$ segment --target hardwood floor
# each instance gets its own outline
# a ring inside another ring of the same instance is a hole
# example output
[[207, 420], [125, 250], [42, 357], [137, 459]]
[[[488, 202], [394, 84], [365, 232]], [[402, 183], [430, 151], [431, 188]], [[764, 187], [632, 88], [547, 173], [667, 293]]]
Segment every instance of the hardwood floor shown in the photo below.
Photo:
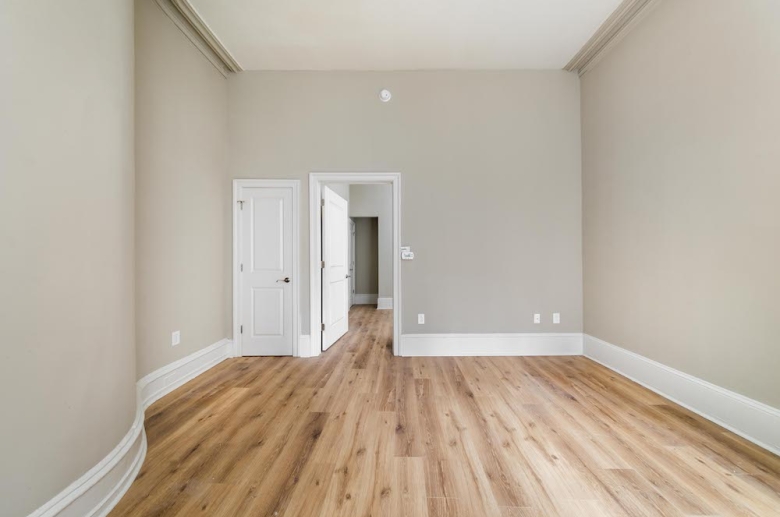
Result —
[[517, 358], [397, 358], [392, 356], [392, 313], [361, 305], [350, 312], [350, 332], [319, 358], [243, 358], [228, 360], [157, 402], [147, 412], [148, 453], [140, 474], [111, 516], [413, 516], [511, 517], [657, 515], [780, 515], [780, 459], [756, 446], [583, 357]]

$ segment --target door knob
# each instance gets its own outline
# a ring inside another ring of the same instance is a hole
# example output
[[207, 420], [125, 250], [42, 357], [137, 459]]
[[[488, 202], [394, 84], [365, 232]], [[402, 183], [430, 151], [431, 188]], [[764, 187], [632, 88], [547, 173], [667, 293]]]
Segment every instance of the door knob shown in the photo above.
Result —
[[346, 278], [351, 278], [352, 275], [346, 275]]
[[291, 279], [288, 277], [283, 278], [285, 279], [281, 279], [277, 280], [277, 282], [281, 282], [290, 283]]

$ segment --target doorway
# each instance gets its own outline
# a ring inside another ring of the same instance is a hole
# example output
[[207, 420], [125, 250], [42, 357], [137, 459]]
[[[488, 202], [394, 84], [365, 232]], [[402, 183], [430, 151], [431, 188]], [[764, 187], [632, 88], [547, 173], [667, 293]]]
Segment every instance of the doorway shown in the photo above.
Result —
[[[354, 283], [354, 304], [361, 305], [377, 305], [379, 297], [379, 256], [380, 252], [379, 233], [379, 217], [353, 217], [354, 229], [354, 264], [352, 276]], [[392, 293], [388, 293], [388, 297], [392, 297]]]
[[[348, 312], [350, 292], [344, 287], [344, 306], [336, 304], [329, 307], [332, 293], [328, 293], [329, 285], [325, 283], [347, 278], [348, 269], [338, 271], [340, 260], [328, 262], [322, 258], [334, 250], [328, 249], [334, 242], [342, 242], [341, 238], [331, 241], [334, 230], [343, 233], [345, 264], [348, 263], [349, 217], [341, 225], [341, 218], [333, 214], [323, 222], [323, 215], [332, 210], [338, 212], [337, 203], [323, 202], [326, 196], [333, 201], [333, 185], [385, 185], [389, 194], [388, 201], [390, 206], [387, 221], [388, 247], [385, 267], [389, 273], [388, 290], [391, 294], [385, 297], [387, 308], [393, 310], [393, 355], [401, 355], [400, 342], [401, 327], [400, 234], [400, 173], [310, 173], [309, 180], [310, 246], [310, 287], [311, 355], [318, 355], [335, 341], [328, 329], [328, 321], [338, 321], [333, 312], [334, 307], [339, 312], [343, 306]], [[328, 219], [338, 221], [335, 226], [329, 225]], [[343, 290], [339, 285], [337, 295]], [[335, 330], [335, 334], [341, 331], [341, 327]], [[334, 270], [327, 270], [332, 265]], [[336, 301], [343, 299], [337, 296]]]

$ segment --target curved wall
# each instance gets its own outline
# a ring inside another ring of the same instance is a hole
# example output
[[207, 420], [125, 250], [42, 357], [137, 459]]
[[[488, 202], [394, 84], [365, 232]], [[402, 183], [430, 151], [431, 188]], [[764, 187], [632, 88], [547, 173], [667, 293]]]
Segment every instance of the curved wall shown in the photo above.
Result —
[[129, 0], [30, 0], [0, 2], [0, 52], [3, 77], [0, 101], [0, 405], [4, 411], [0, 435], [3, 451], [0, 463], [0, 515], [19, 516], [34, 511], [104, 459], [128, 433], [136, 413], [134, 331], [134, 279], [133, 3]]

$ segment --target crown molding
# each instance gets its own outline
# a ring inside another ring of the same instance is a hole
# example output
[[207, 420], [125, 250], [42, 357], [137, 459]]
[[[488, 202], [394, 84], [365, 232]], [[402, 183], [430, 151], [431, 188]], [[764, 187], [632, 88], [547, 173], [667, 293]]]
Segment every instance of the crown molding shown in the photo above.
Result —
[[202, 19], [193, 6], [186, 0], [156, 0], [156, 2], [163, 11], [207, 59], [225, 76], [230, 72], [238, 72], [244, 70]]
[[234, 72], [238, 72], [244, 70], [234, 58], [188, 0], [171, 0], [180, 12], [191, 25], [192, 27], [210, 48], [223, 62], [229, 71]]
[[564, 70], [577, 72], [581, 76], [593, 68], [615, 44], [633, 29], [644, 16], [654, 7], [659, 4], [661, 0], [624, 0], [564, 68]]

